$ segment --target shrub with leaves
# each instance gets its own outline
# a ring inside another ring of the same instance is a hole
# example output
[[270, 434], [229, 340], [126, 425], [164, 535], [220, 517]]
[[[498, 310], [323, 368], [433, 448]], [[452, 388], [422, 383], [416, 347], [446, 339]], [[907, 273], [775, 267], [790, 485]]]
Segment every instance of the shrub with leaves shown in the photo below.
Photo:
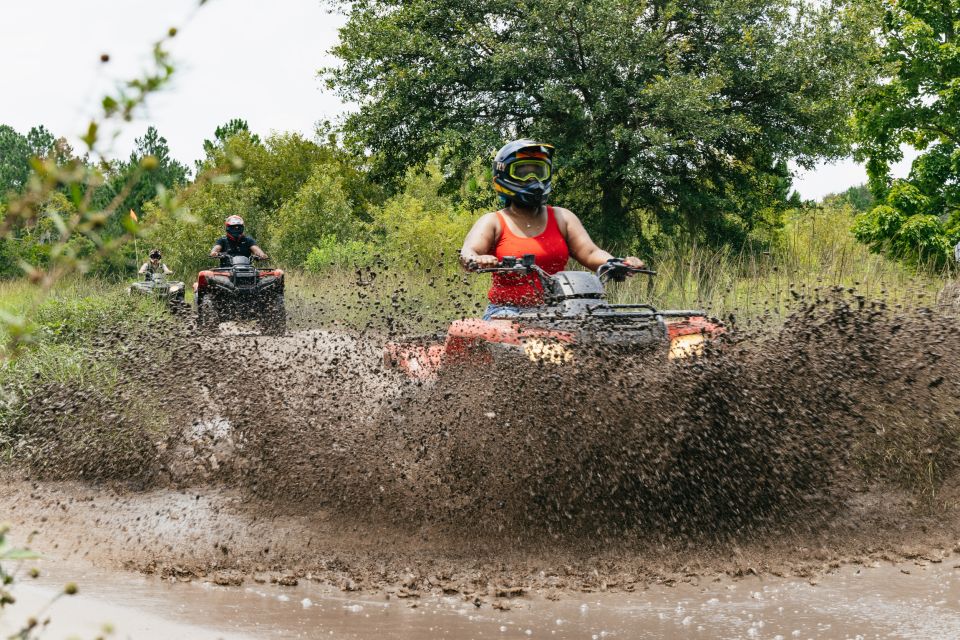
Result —
[[[866, 161], [871, 190], [879, 202], [875, 209], [858, 220], [854, 233], [873, 248], [911, 263], [942, 265], [948, 261], [951, 247], [960, 237], [960, 67], [960, 42], [957, 31], [960, 20], [960, 0], [896, 0], [882, 4], [881, 40], [882, 48], [873, 63], [882, 80], [859, 97], [855, 120], [858, 158]], [[901, 146], [910, 145], [922, 152], [913, 162], [907, 180], [892, 180], [889, 167], [903, 158]]]

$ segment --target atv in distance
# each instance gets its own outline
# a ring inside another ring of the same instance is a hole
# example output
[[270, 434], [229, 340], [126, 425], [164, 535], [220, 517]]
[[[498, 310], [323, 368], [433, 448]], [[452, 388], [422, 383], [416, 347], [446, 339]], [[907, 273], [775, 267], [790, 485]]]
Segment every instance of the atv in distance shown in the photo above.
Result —
[[659, 310], [648, 304], [611, 304], [606, 300], [605, 285], [608, 280], [621, 281], [631, 274], [655, 275], [654, 271], [630, 267], [620, 259], [611, 259], [594, 273], [583, 271], [563, 271], [551, 276], [534, 264], [534, 256], [526, 255], [521, 259], [506, 257], [495, 267], [470, 269], [477, 273], [503, 273], [536, 274], [544, 294], [544, 305], [521, 310], [519, 315], [492, 320], [466, 319], [454, 321], [444, 335], [390, 342], [384, 348], [384, 365], [401, 370], [412, 379], [433, 380], [442, 368], [466, 363], [489, 364], [508, 358], [561, 365], [573, 361], [579, 352], [586, 350], [602, 354], [635, 355], [661, 352], [665, 358], [676, 359], [700, 355], [708, 342], [724, 331], [720, 324], [707, 318], [705, 312], [693, 310]]
[[129, 295], [149, 296], [159, 300], [166, 300], [169, 308], [172, 312], [177, 313], [184, 311], [186, 307], [184, 298], [185, 288], [184, 282], [169, 280], [166, 274], [145, 272], [142, 280], [136, 281], [130, 284], [127, 290]]
[[256, 320], [262, 332], [267, 335], [283, 335], [286, 331], [286, 317], [284, 301], [284, 271], [271, 268], [255, 268], [249, 257], [224, 255], [219, 258], [220, 266], [199, 272], [194, 288], [198, 327], [203, 331], [216, 332], [220, 322]]

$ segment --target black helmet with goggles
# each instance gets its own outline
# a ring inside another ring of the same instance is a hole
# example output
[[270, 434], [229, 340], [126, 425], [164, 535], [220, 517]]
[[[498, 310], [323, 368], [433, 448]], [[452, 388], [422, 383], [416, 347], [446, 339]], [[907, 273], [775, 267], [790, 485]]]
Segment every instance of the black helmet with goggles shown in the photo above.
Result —
[[504, 205], [513, 202], [521, 206], [531, 208], [539, 207], [545, 205], [552, 190], [552, 158], [554, 146], [528, 139], [510, 141], [498, 151], [493, 162], [493, 186]]

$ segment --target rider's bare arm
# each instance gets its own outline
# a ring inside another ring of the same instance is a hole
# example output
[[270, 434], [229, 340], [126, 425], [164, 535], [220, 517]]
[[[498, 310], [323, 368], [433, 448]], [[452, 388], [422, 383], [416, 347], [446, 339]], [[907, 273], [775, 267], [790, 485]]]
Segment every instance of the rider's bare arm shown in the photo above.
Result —
[[[585, 267], [594, 271], [604, 264], [608, 259], [615, 257], [608, 252], [598, 247], [592, 240], [578, 217], [568, 210], [560, 207], [554, 207], [560, 228], [566, 238], [570, 254]], [[628, 265], [638, 268], [645, 268], [643, 261], [638, 258], [632, 256], [624, 259]]]
[[267, 255], [262, 251], [258, 245], [254, 245], [250, 247], [252, 254], [258, 258], [262, 259], [266, 259]]
[[498, 220], [495, 213], [487, 213], [478, 220], [467, 235], [460, 252], [460, 263], [466, 269], [471, 261], [482, 267], [495, 266], [498, 262], [496, 257], [490, 253], [494, 251], [496, 239], [498, 234]]
[[173, 273], [173, 270], [169, 268], [166, 264], [163, 264], [162, 266], [164, 274], [169, 275]]
[[210, 256], [213, 257], [219, 257], [219, 254], [222, 252], [223, 248], [221, 245], [217, 244], [211, 249]]
[[138, 274], [142, 274], [146, 273], [149, 263], [150, 262], [147, 262], [142, 265], [138, 271]]

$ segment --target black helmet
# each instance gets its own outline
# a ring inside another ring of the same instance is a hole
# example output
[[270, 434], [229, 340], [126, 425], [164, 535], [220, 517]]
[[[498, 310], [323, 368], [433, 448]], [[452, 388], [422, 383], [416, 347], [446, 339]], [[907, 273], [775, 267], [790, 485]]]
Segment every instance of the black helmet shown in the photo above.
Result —
[[161, 253], [159, 249], [152, 249], [149, 254], [149, 258], [152, 260], [160, 260], [162, 256], [161, 257]]
[[521, 139], [507, 143], [497, 153], [493, 162], [493, 186], [504, 206], [512, 201], [523, 207], [536, 208], [545, 204], [552, 190], [552, 160], [553, 146], [528, 139]]
[[225, 221], [225, 229], [227, 237], [232, 241], [237, 242], [244, 236], [244, 220], [238, 215], [230, 215]]

